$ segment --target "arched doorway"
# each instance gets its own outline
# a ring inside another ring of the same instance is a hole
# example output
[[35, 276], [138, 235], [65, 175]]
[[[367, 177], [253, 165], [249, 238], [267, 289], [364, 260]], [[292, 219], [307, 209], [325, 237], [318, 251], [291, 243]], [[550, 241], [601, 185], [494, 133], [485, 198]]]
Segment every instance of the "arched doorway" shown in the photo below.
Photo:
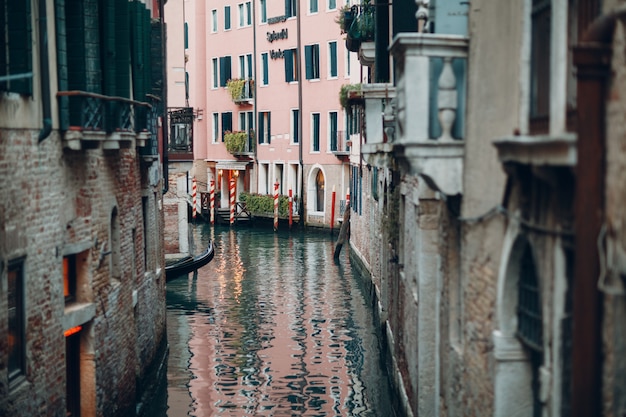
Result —
[[320, 212], [324, 211], [324, 193], [325, 181], [323, 172], [320, 170], [317, 171], [315, 183], [316, 195], [316, 200], [315, 210]]

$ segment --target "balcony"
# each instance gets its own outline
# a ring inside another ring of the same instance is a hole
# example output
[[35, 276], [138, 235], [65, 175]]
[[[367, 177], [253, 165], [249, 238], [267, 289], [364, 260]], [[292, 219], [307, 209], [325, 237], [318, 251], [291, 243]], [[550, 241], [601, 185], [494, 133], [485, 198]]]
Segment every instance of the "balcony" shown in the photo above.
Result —
[[193, 161], [193, 123], [195, 116], [194, 109], [190, 107], [174, 108], [168, 108], [169, 130], [168, 155], [170, 161]]
[[226, 88], [229, 92], [234, 103], [241, 105], [252, 105], [254, 97], [254, 79], [232, 79], [228, 80]]
[[73, 150], [80, 150], [84, 148], [120, 149], [121, 147], [130, 146], [134, 140], [137, 147], [144, 147], [151, 136], [148, 130], [148, 123], [153, 105], [149, 103], [137, 101], [121, 97], [108, 96], [84, 91], [59, 91], [57, 95], [59, 103], [61, 127], [64, 132], [64, 146]]
[[395, 168], [395, 162], [393, 158], [393, 144], [395, 128], [395, 124], [393, 112], [393, 108], [396, 96], [396, 89], [392, 84], [380, 83], [378, 84], [362, 84], [361, 89], [365, 121], [365, 139], [362, 148], [364, 156], [368, 163], [375, 166], [390, 168]]
[[331, 133], [330, 148], [332, 153], [339, 159], [343, 161], [348, 161], [350, 154], [350, 148], [351, 144], [349, 140], [349, 136], [346, 131], [341, 131], [339, 132], [335, 132], [335, 135], [332, 135], [332, 131]]
[[346, 47], [349, 51], [358, 53], [361, 64], [365, 66], [373, 66], [375, 55], [374, 37], [375, 33], [375, 5], [369, 4], [363, 4], [359, 6], [354, 5], [341, 11], [344, 15], [343, 19], [338, 19], [342, 33], [346, 32]]
[[410, 174], [419, 175], [426, 180], [430, 187], [447, 195], [454, 195], [462, 193], [462, 177], [464, 150], [466, 90], [468, 38], [463, 36], [419, 33], [402, 33], [395, 37], [390, 49], [397, 62], [396, 115], [393, 143], [393, 155], [400, 168]]
[[225, 132], [224, 138], [224, 142], [228, 152], [237, 157], [250, 159], [254, 156], [255, 133], [252, 129], [248, 131]]

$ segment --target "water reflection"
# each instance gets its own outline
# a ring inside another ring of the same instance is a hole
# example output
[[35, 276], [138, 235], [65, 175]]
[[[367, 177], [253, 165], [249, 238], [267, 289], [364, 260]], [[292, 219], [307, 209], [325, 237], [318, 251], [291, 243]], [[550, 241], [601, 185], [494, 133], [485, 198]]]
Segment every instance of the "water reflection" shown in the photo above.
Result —
[[333, 263], [333, 242], [326, 234], [290, 235], [255, 229], [214, 229], [201, 224], [193, 229], [196, 246], [203, 247], [210, 237], [215, 241], [216, 252], [213, 261], [195, 274], [169, 282], [167, 291], [169, 358], [168, 367], [167, 416], [240, 416], [244, 415], [291, 416], [390, 416], [386, 379], [379, 366], [377, 340], [372, 325], [372, 318], [352, 273], [345, 250], [339, 265]]

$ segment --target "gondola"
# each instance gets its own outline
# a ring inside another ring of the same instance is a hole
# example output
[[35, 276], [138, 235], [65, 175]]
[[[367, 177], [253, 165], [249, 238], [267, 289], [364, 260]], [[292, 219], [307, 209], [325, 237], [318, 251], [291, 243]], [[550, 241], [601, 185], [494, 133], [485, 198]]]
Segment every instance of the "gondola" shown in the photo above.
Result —
[[206, 249], [201, 254], [194, 256], [188, 256], [170, 265], [165, 267], [166, 281], [168, 281], [177, 277], [185, 275], [192, 271], [196, 270], [210, 262], [214, 256], [214, 246], [212, 241], [210, 241]]

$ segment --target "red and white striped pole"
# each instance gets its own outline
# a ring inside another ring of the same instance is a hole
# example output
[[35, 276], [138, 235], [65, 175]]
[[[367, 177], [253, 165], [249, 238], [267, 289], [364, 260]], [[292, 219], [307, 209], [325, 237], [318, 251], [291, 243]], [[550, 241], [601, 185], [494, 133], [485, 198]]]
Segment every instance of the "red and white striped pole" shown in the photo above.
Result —
[[209, 198], [210, 204], [209, 202], [210, 210], [210, 224], [214, 226], [215, 219], [215, 215], [214, 211], [215, 205], [215, 180], [211, 180], [210, 183], [210, 194]]
[[276, 181], [274, 184], [274, 231], [277, 231], [278, 227], [278, 193], [279, 183]]
[[195, 221], [196, 218], [197, 210], [197, 185], [195, 177], [193, 177], [192, 182], [192, 217]]
[[288, 193], [289, 197], [288, 201], [288, 205], [289, 215], [288, 213], [289, 219], [289, 229], [293, 228], [292, 227], [293, 221], [293, 204], [292, 189], [289, 189]]
[[235, 180], [232, 176], [230, 179], [229, 198], [230, 196], [230, 225], [233, 225], [235, 220]]
[[332, 188], [331, 201], [331, 216], [330, 225], [331, 237], [332, 235], [334, 230], [335, 214], [335, 209], [336, 197], [335, 186], [334, 184]]

